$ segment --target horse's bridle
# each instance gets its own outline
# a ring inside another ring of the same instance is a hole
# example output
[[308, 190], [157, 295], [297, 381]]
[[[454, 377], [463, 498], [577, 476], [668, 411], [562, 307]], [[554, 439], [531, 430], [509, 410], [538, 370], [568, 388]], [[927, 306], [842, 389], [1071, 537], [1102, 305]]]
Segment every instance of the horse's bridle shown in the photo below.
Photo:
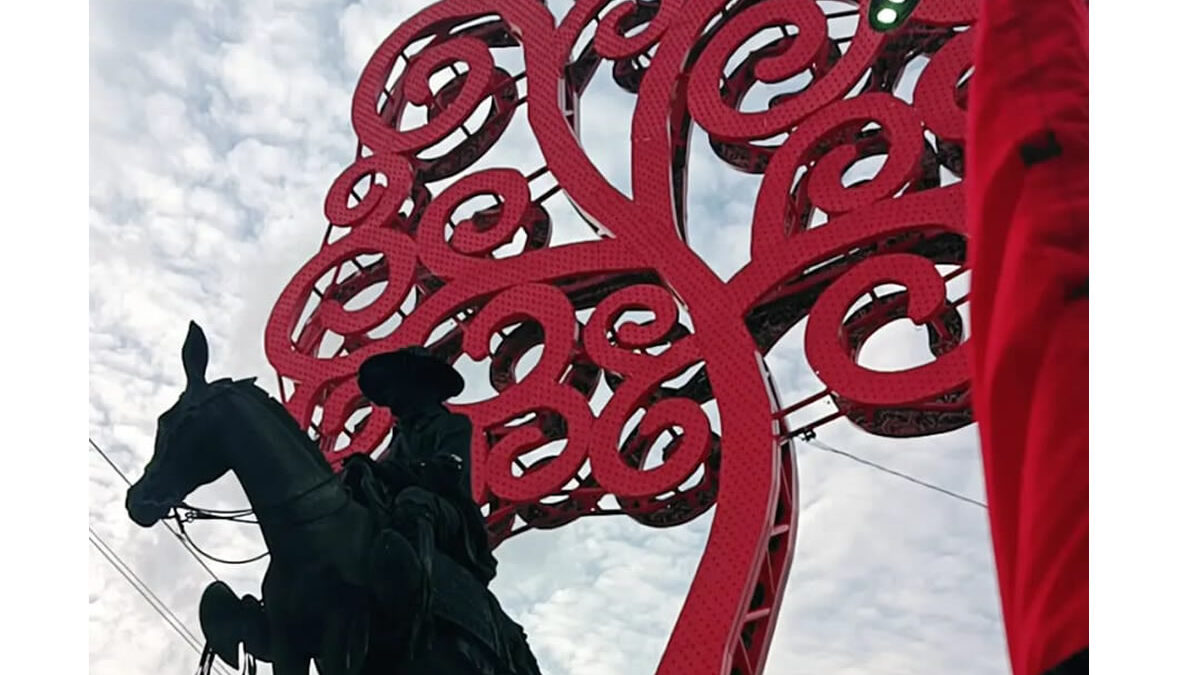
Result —
[[[201, 549], [187, 533], [185, 524], [199, 520], [223, 520], [245, 524], [259, 524], [272, 512], [286, 507], [308, 496], [337, 479], [337, 474], [332, 474], [298, 493], [261, 508], [257, 512], [251, 508], [235, 510], [208, 509], [194, 506], [182, 500], [175, 503], [149, 502], [156, 506], [168, 507], [170, 517], [178, 524], [182, 538], [198, 553], [211, 560], [225, 564], [247, 564], [262, 559], [270, 554], [269, 550], [251, 558], [233, 561], [215, 557]], [[219, 396], [226, 394], [236, 382], [230, 379], [209, 383], [206, 390], [198, 393], [185, 391], [186, 407], [178, 413], [177, 421], [165, 429], [159, 429], [168, 444], [187, 417]], [[340, 492], [341, 498], [333, 509], [316, 516], [284, 524], [292, 526], [301, 526], [313, 523], [338, 513], [350, 503], [350, 497]], [[250, 516], [255, 516], [257, 520], [246, 520]]]

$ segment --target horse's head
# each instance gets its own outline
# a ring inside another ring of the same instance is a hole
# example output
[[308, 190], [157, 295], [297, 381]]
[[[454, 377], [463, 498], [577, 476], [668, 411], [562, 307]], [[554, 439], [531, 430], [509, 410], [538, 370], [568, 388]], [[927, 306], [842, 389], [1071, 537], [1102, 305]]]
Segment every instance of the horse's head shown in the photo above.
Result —
[[210, 418], [197, 414], [222, 388], [221, 384], [210, 384], [204, 379], [208, 356], [207, 341], [201, 328], [192, 321], [182, 349], [183, 364], [187, 380], [185, 390], [176, 403], [159, 417], [153, 455], [142, 476], [127, 492], [126, 506], [130, 519], [144, 527], [150, 527], [162, 519], [189, 494], [199, 486], [215, 481], [228, 470], [228, 462], [222, 462], [219, 453], [210, 452], [214, 442], [213, 434], [220, 431]]

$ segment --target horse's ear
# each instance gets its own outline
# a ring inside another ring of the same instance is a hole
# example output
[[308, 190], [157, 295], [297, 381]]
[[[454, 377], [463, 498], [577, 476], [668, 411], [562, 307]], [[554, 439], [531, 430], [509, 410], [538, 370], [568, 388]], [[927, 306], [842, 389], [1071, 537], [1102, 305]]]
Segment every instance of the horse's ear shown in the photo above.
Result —
[[207, 340], [202, 329], [194, 321], [189, 323], [189, 329], [182, 350], [182, 358], [187, 382], [186, 386], [189, 390], [206, 384], [205, 375], [209, 357]]

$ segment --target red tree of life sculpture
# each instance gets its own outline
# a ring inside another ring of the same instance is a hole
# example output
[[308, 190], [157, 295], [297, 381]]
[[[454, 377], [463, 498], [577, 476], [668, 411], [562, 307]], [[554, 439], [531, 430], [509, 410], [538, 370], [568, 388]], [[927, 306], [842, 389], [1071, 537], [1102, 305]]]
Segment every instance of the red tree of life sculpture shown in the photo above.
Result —
[[[902, 29], [883, 35], [869, 29], [864, 5], [798, 0], [578, 0], [561, 22], [533, 0], [443, 0], [418, 13], [390, 34], [371, 57], [353, 94], [352, 121], [359, 143], [357, 158], [333, 183], [324, 206], [329, 225], [322, 248], [288, 283], [269, 319], [265, 344], [288, 408], [336, 467], [350, 453], [372, 452], [385, 445], [391, 419], [362, 398], [353, 374], [368, 355], [422, 343], [449, 360], [486, 361], [494, 396], [454, 407], [474, 420], [473, 492], [486, 513], [493, 544], [529, 528], [555, 528], [584, 516], [617, 511], [654, 528], [682, 524], [720, 503], [699, 568], [657, 671], [661, 675], [762, 672], [791, 559], [796, 518], [795, 473], [790, 440], [842, 415], [869, 433], [895, 437], [941, 433], [970, 423], [962, 318], [937, 267], [965, 263], [964, 208], [960, 185], [974, 1], [925, 0]], [[692, 125], [705, 129], [716, 156], [737, 170], [763, 176], [751, 223], [751, 261], [725, 283], [688, 247], [684, 188]], [[578, 137], [581, 97], [606, 60], [616, 84], [637, 97], [632, 120], [631, 196], [611, 185], [584, 152]], [[934, 361], [900, 372], [876, 372], [856, 363], [860, 347], [880, 327], [905, 316], [926, 327]], [[827, 389], [800, 402], [781, 401], [763, 359], [781, 337], [804, 319], [807, 359]], [[507, 168], [470, 169], [504, 134], [522, 105], [546, 166], [529, 174]], [[596, 240], [551, 246], [551, 218], [543, 202], [558, 189], [595, 229]], [[748, 112], [740, 105], [755, 84], [782, 82], [804, 73], [808, 83], [773, 99], [765, 110]], [[790, 429], [786, 417], [828, 395], [837, 412]], [[843, 185], [846, 168], [865, 157], [887, 157], [873, 179]], [[926, 61], [909, 103], [894, 94], [905, 69]], [[507, 72], [493, 57], [504, 50], [521, 50], [525, 72]], [[493, 204], [454, 222], [461, 205], [483, 195]], [[533, 370], [519, 377], [516, 363], [537, 347], [542, 351]], [[775, 37], [733, 62], [742, 45], [765, 32]], [[557, 185], [534, 198], [531, 184], [553, 180]], [[413, 110], [425, 112], [415, 128], [402, 121]], [[875, 287], [891, 284], [906, 290], [876, 295]], [[372, 297], [365, 307], [347, 309], [355, 298]]]

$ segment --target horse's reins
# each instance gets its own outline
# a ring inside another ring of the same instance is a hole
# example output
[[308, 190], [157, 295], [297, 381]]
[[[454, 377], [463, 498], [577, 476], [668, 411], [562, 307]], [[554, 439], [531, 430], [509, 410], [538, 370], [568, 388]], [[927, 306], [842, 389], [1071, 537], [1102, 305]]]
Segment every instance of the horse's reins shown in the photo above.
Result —
[[[331, 475], [299, 493], [288, 497], [277, 503], [269, 505], [256, 514], [253, 509], [221, 510], [196, 507], [182, 501], [171, 507], [171, 516], [179, 526], [180, 533], [197, 552], [212, 561], [232, 565], [253, 563], [269, 555], [269, 550], [253, 557], [242, 560], [226, 560], [211, 555], [199, 547], [186, 531], [186, 523], [194, 522], [198, 520], [221, 520], [245, 524], [260, 524], [262, 518], [272, 511], [282, 508], [313, 493], [336, 479], [338, 474]], [[285, 523], [292, 526], [303, 526], [336, 514], [349, 503], [348, 499], [339, 500], [338, 505], [329, 511], [303, 520]], [[260, 520], [245, 520], [250, 515], [257, 515]]]

